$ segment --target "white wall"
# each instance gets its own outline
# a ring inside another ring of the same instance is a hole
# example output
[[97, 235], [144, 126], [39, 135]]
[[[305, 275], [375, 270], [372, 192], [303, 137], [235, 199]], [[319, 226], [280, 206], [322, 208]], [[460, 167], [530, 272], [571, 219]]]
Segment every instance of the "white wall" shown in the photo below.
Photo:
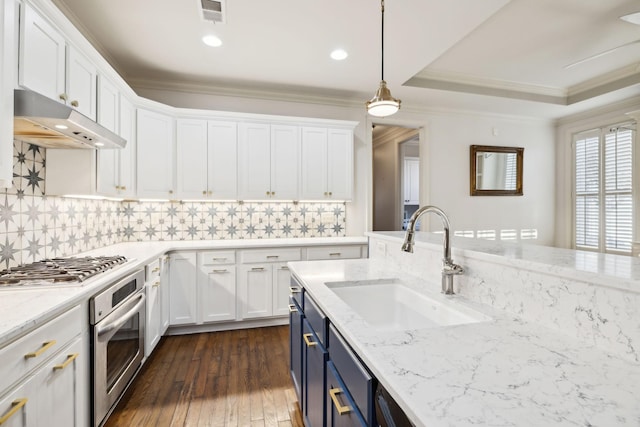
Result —
[[[421, 201], [441, 207], [448, 213], [454, 230], [513, 230], [534, 229], [539, 233], [537, 243], [552, 244], [554, 239], [555, 167], [554, 133], [551, 122], [487, 115], [446, 112], [403, 112], [375, 123], [421, 128]], [[360, 235], [371, 228], [372, 220], [372, 168], [371, 119], [366, 115], [364, 107], [340, 106], [309, 102], [276, 101], [263, 99], [223, 96], [200, 93], [159, 90], [139, 87], [134, 88], [139, 95], [178, 107], [349, 120], [359, 121], [355, 134], [355, 161], [354, 200], [347, 204], [347, 235]], [[471, 144], [517, 146], [524, 147], [524, 197], [470, 197], [469, 192], [469, 148]], [[439, 229], [439, 222], [434, 222], [434, 229]]]

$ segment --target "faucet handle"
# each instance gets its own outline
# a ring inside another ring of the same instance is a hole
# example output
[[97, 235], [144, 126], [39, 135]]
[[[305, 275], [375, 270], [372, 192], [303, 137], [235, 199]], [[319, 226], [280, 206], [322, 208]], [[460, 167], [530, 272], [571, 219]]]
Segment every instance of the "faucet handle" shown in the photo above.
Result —
[[464, 273], [464, 268], [461, 266], [452, 262], [445, 262], [443, 268], [443, 273], [446, 275], [459, 275]]

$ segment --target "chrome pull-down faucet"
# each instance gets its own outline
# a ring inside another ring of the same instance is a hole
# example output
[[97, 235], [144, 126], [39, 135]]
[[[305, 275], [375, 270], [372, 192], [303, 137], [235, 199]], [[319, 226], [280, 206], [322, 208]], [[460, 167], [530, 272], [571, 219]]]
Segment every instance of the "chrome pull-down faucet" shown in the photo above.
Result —
[[402, 249], [403, 251], [413, 253], [415, 226], [419, 217], [428, 212], [435, 213], [441, 218], [444, 229], [444, 237], [443, 241], [444, 251], [442, 275], [442, 293], [450, 295], [454, 294], [453, 287], [453, 276], [461, 274], [465, 271], [461, 266], [454, 263], [451, 258], [450, 235], [450, 223], [448, 217], [441, 209], [434, 206], [423, 206], [416, 211], [409, 220]]

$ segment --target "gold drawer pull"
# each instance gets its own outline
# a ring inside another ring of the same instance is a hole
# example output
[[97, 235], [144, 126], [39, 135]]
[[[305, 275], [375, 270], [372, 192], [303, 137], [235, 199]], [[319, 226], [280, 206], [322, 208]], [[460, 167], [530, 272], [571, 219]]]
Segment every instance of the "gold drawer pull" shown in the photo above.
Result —
[[226, 269], [215, 269], [211, 271], [213, 272], [211, 273], [218, 273], [216, 274], [224, 273], [228, 273], [228, 270]]
[[75, 100], [74, 100], [70, 102], [71, 106], [76, 108], [79, 107], [79, 101]]
[[17, 412], [24, 406], [25, 406], [28, 400], [27, 398], [20, 398], [22, 399], [17, 399], [15, 400], [11, 403], [12, 407], [10, 411], [6, 414], [0, 418], [0, 425], [4, 424], [6, 422]]
[[301, 291], [301, 289], [297, 287], [289, 287], [290, 293], [294, 294], [295, 293], [300, 293]]
[[25, 354], [24, 358], [35, 358], [39, 356], [45, 352], [50, 348], [56, 344], [56, 340], [52, 340], [44, 343], [40, 349], [34, 352], [29, 353]]
[[294, 313], [298, 311], [296, 306], [294, 305], [296, 304], [289, 304], [289, 311], [290, 313]]
[[212, 260], [215, 261], [226, 261], [227, 259], [227, 257], [213, 257]]
[[309, 341], [312, 336], [311, 332], [307, 334], [303, 334], [303, 338], [308, 348], [309, 347], [315, 346], [319, 343], [313, 341]]
[[155, 267], [152, 271], [152, 273], [154, 273], [160, 271], [160, 267]]
[[280, 257], [277, 255], [267, 255], [266, 258], [269, 259], [277, 259]]
[[266, 269], [263, 267], [255, 267], [251, 268], [251, 271], [263, 271]]
[[54, 365], [53, 369], [56, 370], [63, 370], [79, 356], [79, 353], [75, 353], [67, 356], [67, 360], [63, 363], [62, 364]]
[[339, 394], [344, 392], [341, 388], [332, 388], [329, 392], [332, 401], [339, 415], [347, 414], [353, 410], [350, 406], [344, 406], [339, 403], [337, 396]]
[[329, 256], [339, 256], [342, 254], [339, 252], [335, 252], [333, 253], [329, 253]]
[[161, 286], [160, 285], [160, 281], [155, 281], [152, 286], [155, 287]]
[[288, 266], [283, 266], [279, 268], [282, 270], [289, 270]]

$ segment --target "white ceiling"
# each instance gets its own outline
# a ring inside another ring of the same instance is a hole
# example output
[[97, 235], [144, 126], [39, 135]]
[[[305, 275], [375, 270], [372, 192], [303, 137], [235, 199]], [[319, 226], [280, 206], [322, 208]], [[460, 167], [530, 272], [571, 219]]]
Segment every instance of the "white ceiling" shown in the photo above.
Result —
[[[640, 39], [640, 26], [619, 20], [619, 16], [640, 11], [640, 1], [634, 0], [385, 0], [385, 78], [394, 96], [402, 99], [404, 109], [423, 108], [449, 108], [487, 111], [547, 118], [557, 118], [627, 98], [640, 95], [640, 42], [568, 69], [566, 65], [614, 47]], [[216, 25], [201, 18], [200, 0], [53, 0], [132, 86], [149, 85], [157, 86], [186, 84], [207, 86], [209, 90], [275, 93], [360, 103], [372, 97], [380, 79], [380, 4], [378, 0], [276, 0], [226, 0], [226, 23]], [[223, 47], [211, 48], [201, 43], [201, 36], [213, 32], [223, 40]], [[340, 62], [329, 59], [329, 53], [338, 46], [347, 50], [350, 57]]]

